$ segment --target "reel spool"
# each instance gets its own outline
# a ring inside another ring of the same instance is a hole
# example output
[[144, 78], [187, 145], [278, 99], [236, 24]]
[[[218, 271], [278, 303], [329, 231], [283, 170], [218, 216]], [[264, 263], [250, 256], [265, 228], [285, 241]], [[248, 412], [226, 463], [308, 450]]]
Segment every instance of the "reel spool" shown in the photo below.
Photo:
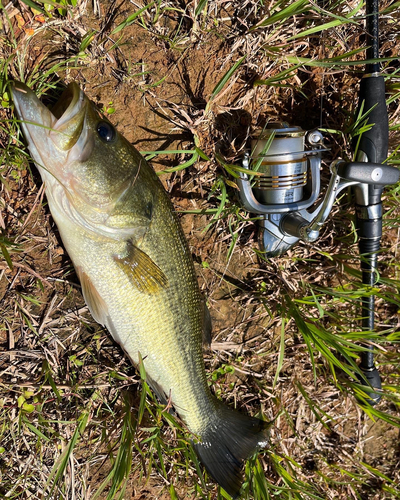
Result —
[[[299, 127], [290, 127], [284, 122], [280, 128], [271, 128], [256, 132], [251, 142], [252, 158], [260, 158], [261, 162], [258, 171], [262, 175], [254, 178], [253, 192], [256, 198], [261, 204], [285, 204], [297, 202], [303, 199], [303, 192], [307, 182], [308, 172], [306, 156], [304, 150], [304, 140], [305, 132]], [[266, 155], [263, 155], [263, 151], [272, 139]]]
[[268, 258], [285, 252], [300, 240], [312, 242], [318, 238], [321, 227], [329, 215], [337, 195], [345, 188], [356, 185], [366, 185], [383, 186], [397, 183], [400, 172], [394, 167], [375, 163], [334, 161], [330, 166], [331, 178], [323, 200], [313, 209], [311, 208], [320, 194], [320, 181], [321, 153], [328, 150], [323, 147], [323, 135], [317, 130], [308, 132], [284, 122], [272, 124], [267, 128], [254, 132], [251, 141], [251, 151], [245, 154], [242, 163], [243, 168], [258, 172], [241, 173], [238, 182], [241, 201], [245, 209], [254, 214], [260, 215], [259, 246]]

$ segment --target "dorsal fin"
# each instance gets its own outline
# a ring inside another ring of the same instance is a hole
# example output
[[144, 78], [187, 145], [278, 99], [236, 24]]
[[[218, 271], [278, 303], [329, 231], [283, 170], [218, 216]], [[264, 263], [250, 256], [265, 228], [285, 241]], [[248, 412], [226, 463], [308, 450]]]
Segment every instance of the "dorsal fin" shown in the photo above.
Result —
[[212, 322], [210, 313], [206, 303], [206, 299], [204, 298], [203, 297], [202, 303], [203, 307], [203, 311], [202, 338], [204, 347], [208, 348], [211, 346], [212, 336]]

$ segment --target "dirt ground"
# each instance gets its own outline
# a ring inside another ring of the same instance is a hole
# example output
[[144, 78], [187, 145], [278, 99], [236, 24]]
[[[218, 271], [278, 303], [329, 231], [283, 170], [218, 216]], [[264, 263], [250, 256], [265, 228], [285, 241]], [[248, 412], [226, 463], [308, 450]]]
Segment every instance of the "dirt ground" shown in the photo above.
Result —
[[[318, 292], [324, 315], [311, 303], [300, 305], [302, 313], [334, 332], [356, 327], [357, 303], [323, 296], [326, 289], [344, 290], [358, 279], [347, 266], [358, 269], [357, 246], [354, 239], [351, 201], [346, 197], [336, 205], [316, 244], [299, 244], [283, 256], [265, 261], [257, 258], [257, 224], [240, 206], [234, 181], [215, 158], [219, 151], [229, 163], [239, 163], [251, 130], [270, 120], [287, 120], [304, 128], [345, 129], [354, 109], [359, 75], [352, 71], [301, 66], [281, 87], [254, 84], [255, 80], [269, 78], [283, 68], [268, 62], [268, 43], [283, 44], [285, 33], [258, 40], [247, 30], [261, 14], [247, 2], [210, 2], [208, 19], [197, 25], [189, 15], [198, 3], [172, 2], [173, 9], [163, 11], [159, 18], [144, 16], [145, 29], [138, 21], [114, 36], [110, 31], [144, 4], [98, 1], [78, 3], [68, 16], [41, 17], [22, 1], [2, 9], [2, 56], [18, 52], [20, 62], [10, 62], [8, 79], [19, 79], [22, 63], [25, 76], [42, 74], [69, 58], [68, 66], [39, 81], [45, 104], [55, 103], [62, 85], [75, 81], [108, 117], [139, 151], [192, 150], [195, 143], [212, 161], [199, 160], [186, 169], [160, 176], [180, 216], [194, 261], [202, 293], [206, 296], [213, 323], [212, 346], [203, 354], [214, 392], [228, 403], [254, 415], [260, 410], [272, 422], [269, 453], [260, 455], [263, 473], [271, 485], [294, 490], [293, 497], [281, 492], [281, 498], [313, 498], [374, 500], [400, 497], [400, 426], [398, 377], [400, 373], [398, 283], [398, 193], [388, 198], [386, 208], [393, 211], [385, 223], [382, 260], [383, 294], [377, 301], [377, 328], [391, 330], [393, 342], [385, 342], [378, 357], [384, 385], [393, 396], [384, 398], [378, 409], [393, 420], [370, 418], [358, 404], [344, 374], [335, 369], [336, 381], [325, 357], [315, 350], [314, 367], [306, 344], [293, 317], [287, 317], [287, 296], [295, 301]], [[67, 446], [86, 411], [90, 420], [79, 440], [56, 498], [91, 499], [109, 472], [118, 446], [124, 414], [123, 397], [129, 397], [135, 416], [140, 402], [139, 377], [110, 335], [92, 320], [82, 297], [79, 282], [47, 206], [45, 192], [36, 169], [25, 159], [18, 166], [5, 157], [0, 186], [1, 235], [16, 243], [10, 249], [12, 268], [0, 257], [0, 406], [4, 420], [0, 443], [1, 498], [45, 498], [44, 487], [57, 458]], [[145, 424], [136, 437], [143, 450], [134, 449], [132, 470], [122, 499], [174, 499], [169, 485], [174, 484], [176, 498], [196, 498], [197, 470], [173, 465], [184, 460], [178, 451], [171, 451], [178, 441], [173, 430], [164, 424], [161, 436], [172, 445], [164, 451], [166, 478], [161, 472], [156, 448], [151, 451], [157, 467], [150, 468]], [[364, 33], [356, 30], [338, 34], [339, 48], [327, 37], [324, 43], [294, 41], [291, 49], [300, 57], [334, 57], [341, 46], [348, 50], [359, 47]], [[329, 152], [324, 160], [322, 179], [326, 186], [330, 160], [350, 154], [347, 137], [328, 133]], [[382, 56], [397, 58], [400, 40], [390, 16], [398, 20], [398, 12], [384, 18]], [[151, 162], [157, 172], [176, 166], [191, 158], [191, 154], [159, 155]], [[243, 54], [249, 59], [210, 104], [210, 97], [221, 78]], [[222, 199], [218, 180], [222, 179], [229, 195], [223, 218], [209, 225]], [[392, 124], [399, 124], [399, 97], [388, 106]], [[22, 396], [42, 410], [24, 413], [18, 398]], [[400, 144], [399, 129], [394, 128], [390, 134], [391, 152]], [[222, 498], [210, 479], [204, 498]], [[280, 359], [281, 327], [285, 315], [284, 356]], [[82, 40], [93, 31], [92, 43], [82, 51]], [[12, 25], [17, 48], [7, 46]], [[12, 117], [12, 108], [2, 108], [2, 119]], [[277, 463], [296, 481], [290, 484]], [[110, 498], [108, 486], [97, 498]], [[46, 439], [31, 429], [43, 429]], [[8, 143], [2, 130], [3, 148]], [[393, 80], [394, 94], [399, 80]], [[398, 61], [390, 67], [398, 71]]]

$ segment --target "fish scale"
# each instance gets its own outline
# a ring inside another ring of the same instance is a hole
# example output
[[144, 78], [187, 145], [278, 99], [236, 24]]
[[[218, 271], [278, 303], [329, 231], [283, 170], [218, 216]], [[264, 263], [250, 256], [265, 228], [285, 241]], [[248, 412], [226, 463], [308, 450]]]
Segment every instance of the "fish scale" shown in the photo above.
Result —
[[26, 85], [16, 81], [12, 87], [13, 99], [30, 152], [45, 184], [50, 209], [66, 249], [77, 271], [85, 300], [95, 320], [106, 327], [137, 366], [140, 354], [143, 359], [148, 382], [161, 399], [169, 400], [193, 436], [194, 449], [210, 474], [230, 495], [237, 497], [241, 488], [243, 460], [267, 442], [267, 426], [265, 422], [230, 409], [211, 394], [207, 381], [202, 352], [202, 338], [208, 328], [207, 311], [199, 289], [191, 255], [177, 216], [159, 179], [138, 151], [117, 132], [111, 123], [104, 119], [76, 84], [70, 84], [52, 114]]

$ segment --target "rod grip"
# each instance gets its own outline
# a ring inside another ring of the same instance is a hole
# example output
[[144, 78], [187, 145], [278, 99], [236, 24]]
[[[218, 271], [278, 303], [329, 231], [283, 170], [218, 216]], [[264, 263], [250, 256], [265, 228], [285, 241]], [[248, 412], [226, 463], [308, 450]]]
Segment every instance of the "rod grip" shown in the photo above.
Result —
[[[382, 163], [386, 160], [388, 153], [388, 138], [389, 134], [388, 117], [385, 95], [385, 81], [383, 76], [366, 76], [361, 79], [359, 96], [358, 111], [359, 115], [363, 103], [363, 114], [370, 110], [368, 117], [368, 124], [374, 124], [371, 129], [363, 133], [359, 143], [358, 150], [365, 153], [369, 162], [376, 163]], [[358, 141], [356, 137], [355, 143]]]

